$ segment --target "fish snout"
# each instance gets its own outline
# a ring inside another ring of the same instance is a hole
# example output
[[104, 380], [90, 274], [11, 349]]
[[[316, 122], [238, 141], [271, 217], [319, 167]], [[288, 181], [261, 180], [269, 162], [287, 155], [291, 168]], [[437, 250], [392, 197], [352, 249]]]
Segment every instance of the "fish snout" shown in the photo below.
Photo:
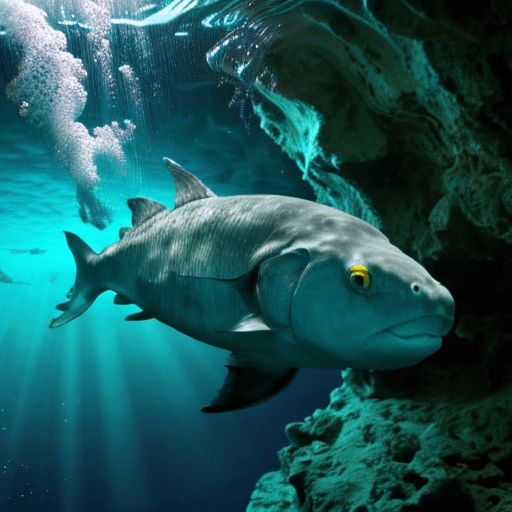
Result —
[[412, 293], [415, 298], [424, 300], [425, 305], [425, 316], [432, 315], [444, 317], [453, 324], [455, 305], [453, 297], [447, 288], [437, 281], [432, 279], [431, 283], [427, 282], [423, 283], [419, 281], [415, 281], [411, 283], [410, 288]]

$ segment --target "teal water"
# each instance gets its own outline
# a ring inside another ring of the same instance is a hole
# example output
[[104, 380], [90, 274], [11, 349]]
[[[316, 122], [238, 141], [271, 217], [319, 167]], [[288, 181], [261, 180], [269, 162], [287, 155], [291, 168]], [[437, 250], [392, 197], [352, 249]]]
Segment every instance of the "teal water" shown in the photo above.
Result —
[[79, 120], [87, 129], [130, 117], [137, 126], [133, 140], [126, 145], [125, 177], [100, 161], [97, 168], [101, 181], [94, 193], [110, 212], [111, 222], [103, 231], [79, 218], [75, 179], [59, 160], [45, 130], [19, 115], [18, 106], [8, 99], [5, 90], [22, 56], [0, 35], [0, 271], [16, 284], [0, 281], [0, 511], [14, 510], [64, 512], [185, 511], [237, 512], [245, 509], [259, 476], [278, 467], [277, 451], [288, 443], [283, 430], [287, 423], [300, 420], [328, 402], [328, 393], [341, 382], [339, 370], [304, 370], [287, 390], [269, 402], [250, 409], [211, 416], [199, 411], [214, 398], [224, 379], [227, 353], [189, 338], [156, 321], [124, 322], [125, 317], [139, 308], [113, 305], [113, 292], [104, 293], [85, 314], [60, 329], [47, 328], [74, 280], [74, 262], [65, 242], [63, 230], [78, 234], [96, 251], [117, 240], [119, 228], [131, 225], [126, 200], [137, 195], [151, 198], [173, 207], [174, 188], [161, 159], [168, 156], [199, 176], [218, 195], [270, 193], [315, 199], [312, 191], [302, 179], [300, 170], [261, 129], [246, 92], [231, 82], [223, 82], [207, 67], [202, 46], [208, 47], [210, 36], [200, 34], [178, 48], [169, 46], [169, 38], [177, 29], [164, 24], [148, 35], [152, 41], [152, 61], [133, 40], [140, 27], [111, 34], [113, 58], [134, 67], [140, 80], [143, 103], [135, 106], [119, 88], [116, 101], [109, 101], [90, 57], [84, 49], [84, 32], [67, 30], [68, 51], [81, 58], [89, 74], [85, 87], [88, 93], [87, 107]]

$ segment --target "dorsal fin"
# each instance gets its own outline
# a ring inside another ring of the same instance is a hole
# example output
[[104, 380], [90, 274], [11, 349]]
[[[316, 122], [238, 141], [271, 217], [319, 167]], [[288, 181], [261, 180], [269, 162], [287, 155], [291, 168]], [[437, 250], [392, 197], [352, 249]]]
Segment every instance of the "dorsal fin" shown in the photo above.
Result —
[[174, 179], [176, 192], [175, 204], [175, 208], [178, 208], [189, 202], [210, 197], [218, 197], [214, 193], [203, 184], [200, 180], [190, 173], [183, 169], [180, 165], [168, 158], [164, 158], [166, 164]]
[[152, 319], [154, 318], [153, 314], [145, 311], [140, 311], [140, 312], [129, 315], [124, 319], [127, 321], [142, 321]]
[[120, 228], [119, 232], [119, 236], [120, 240], [124, 238], [130, 230], [132, 228], [123, 227], [125, 228]]
[[132, 225], [136, 226], [144, 222], [158, 213], [166, 209], [166, 207], [162, 204], [152, 200], [144, 198], [132, 198], [127, 201], [128, 205], [132, 212]]

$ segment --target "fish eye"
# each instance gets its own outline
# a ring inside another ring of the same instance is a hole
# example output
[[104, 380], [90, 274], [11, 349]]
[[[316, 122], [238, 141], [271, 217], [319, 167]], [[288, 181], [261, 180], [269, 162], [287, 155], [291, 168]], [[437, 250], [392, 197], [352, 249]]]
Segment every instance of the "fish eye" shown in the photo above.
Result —
[[347, 277], [347, 281], [350, 288], [355, 292], [361, 293], [365, 293], [370, 287], [371, 283], [371, 276], [368, 269], [362, 265], [358, 264], [351, 267], [348, 272]]

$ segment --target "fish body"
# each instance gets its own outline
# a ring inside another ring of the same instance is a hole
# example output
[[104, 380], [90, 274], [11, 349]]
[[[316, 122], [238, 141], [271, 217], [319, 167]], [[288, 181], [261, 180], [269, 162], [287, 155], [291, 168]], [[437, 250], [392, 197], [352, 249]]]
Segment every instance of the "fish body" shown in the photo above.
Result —
[[265, 401], [286, 387], [301, 367], [392, 369], [415, 365], [441, 347], [441, 339], [453, 325], [454, 302], [448, 290], [430, 276], [422, 266], [390, 243], [387, 237], [367, 222], [335, 209], [298, 198], [268, 195], [218, 197], [196, 178], [171, 160], [165, 159], [176, 184], [175, 209], [169, 210], [161, 203], [141, 198], [129, 199], [133, 227], [121, 229], [120, 240], [96, 254], [76, 235], [65, 233], [77, 264], [77, 276], [67, 303], [57, 306], [65, 312], [53, 321], [51, 327], [60, 326], [83, 313], [103, 290], [114, 290], [117, 294], [115, 304], [137, 304], [143, 311], [126, 318], [130, 320], [156, 319], [196, 339], [231, 352], [228, 362], [228, 376], [217, 398], [202, 411], [218, 412], [243, 408]]

